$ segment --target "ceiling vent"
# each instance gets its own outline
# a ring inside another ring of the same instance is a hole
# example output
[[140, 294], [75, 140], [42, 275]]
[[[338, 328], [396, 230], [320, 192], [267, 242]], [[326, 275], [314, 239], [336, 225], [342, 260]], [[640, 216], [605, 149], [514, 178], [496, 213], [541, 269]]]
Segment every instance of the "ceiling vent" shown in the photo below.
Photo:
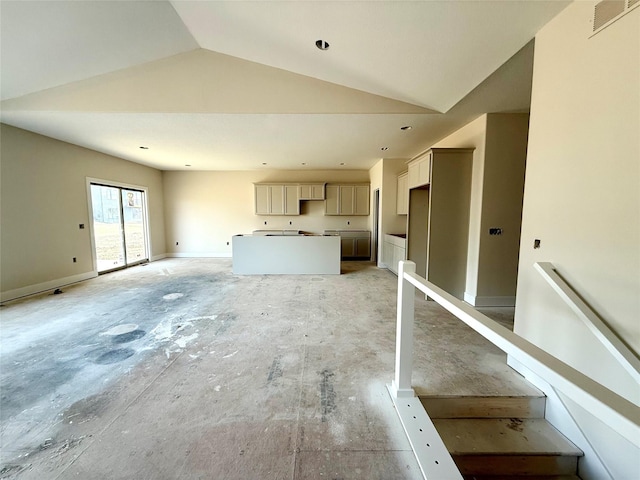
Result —
[[640, 0], [603, 0], [595, 5], [593, 21], [593, 34], [597, 33], [613, 23], [634, 8], [640, 5]]

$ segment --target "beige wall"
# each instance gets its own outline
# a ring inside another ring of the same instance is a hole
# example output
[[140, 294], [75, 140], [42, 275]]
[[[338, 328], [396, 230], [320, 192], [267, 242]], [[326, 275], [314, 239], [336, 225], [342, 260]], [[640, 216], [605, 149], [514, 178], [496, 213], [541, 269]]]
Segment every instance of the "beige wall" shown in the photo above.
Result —
[[[503, 114], [489, 113], [481, 116], [434, 145], [439, 148], [474, 148], [471, 193], [465, 300], [474, 305], [513, 305], [515, 300], [522, 199], [527, 142], [528, 113], [509, 113]], [[491, 227], [503, 228], [502, 236], [489, 236], [488, 232]]]
[[[480, 226], [479, 249], [480, 253], [477, 274], [476, 304], [488, 304], [499, 305], [502, 298], [507, 305], [514, 305], [516, 290], [524, 182], [527, 148], [529, 113], [521, 114], [487, 114], [487, 122], [482, 200], [482, 215]], [[491, 227], [502, 228], [502, 236], [491, 236], [488, 232]]]
[[284, 171], [260, 171], [242, 171], [224, 172], [198, 171], [194, 172], [164, 171], [164, 187], [167, 254], [181, 256], [231, 256], [231, 236], [239, 234], [246, 234], [258, 229], [294, 229], [318, 233], [326, 229], [371, 229], [370, 216], [324, 216], [324, 201], [302, 201], [300, 216], [259, 216], [254, 214], [254, 183], [265, 182], [293, 182], [366, 183], [370, 181], [368, 171], [341, 170], [305, 171], [290, 170]]
[[[516, 332], [628, 399], [640, 404], [638, 387], [532, 267], [535, 262], [550, 261], [577, 291], [636, 353], [640, 353], [640, 179], [640, 88], [640, 8], [634, 10], [590, 39], [594, 2], [574, 2], [540, 31], [536, 38], [534, 72], [515, 324]], [[609, 431], [605, 425], [574, 404], [570, 404], [572, 415], [591, 439], [614, 478], [637, 478], [639, 450]], [[533, 249], [534, 239], [541, 239], [541, 248]]]
[[482, 211], [483, 181], [486, 137], [487, 115], [483, 115], [462, 128], [435, 144], [433, 148], [475, 148], [473, 156], [469, 232], [466, 282], [465, 293], [475, 296], [477, 292], [477, 288], [480, 248], [480, 234]]
[[[95, 275], [92, 257], [86, 178], [91, 177], [121, 183], [131, 184], [148, 188], [149, 221], [152, 256], [164, 255], [165, 251], [162, 178], [160, 171], [5, 125], [1, 125], [1, 256], [1, 276], [3, 300], [55, 287]], [[83, 230], [79, 229], [81, 222], [87, 227]], [[77, 263], [72, 262], [73, 257], [77, 257]]]

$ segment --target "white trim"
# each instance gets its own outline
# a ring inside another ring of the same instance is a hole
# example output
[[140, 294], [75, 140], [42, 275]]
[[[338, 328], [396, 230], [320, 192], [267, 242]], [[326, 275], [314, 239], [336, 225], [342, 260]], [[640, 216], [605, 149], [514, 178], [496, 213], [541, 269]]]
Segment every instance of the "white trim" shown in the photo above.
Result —
[[165, 253], [157, 255], [151, 257], [148, 261], [153, 262], [167, 258], [167, 254]]
[[533, 373], [520, 362], [508, 354], [507, 364], [537, 388], [546, 394], [545, 419], [580, 449], [585, 455], [579, 459], [579, 475], [585, 480], [595, 479], [600, 480], [614, 480], [599, 454], [593, 447], [575, 420], [562, 398], [554, 388], [541, 378]]
[[464, 301], [468, 303], [473, 306], [480, 307], [511, 307], [515, 306], [515, 296], [477, 296], [464, 292]]
[[[405, 272], [402, 278], [423, 292], [499, 348], [542, 378], [556, 389], [580, 405], [625, 438], [635, 446], [640, 446], [640, 410], [636, 405], [553, 356], [547, 352], [482, 314], [473, 308], [415, 273]], [[402, 308], [402, 304], [398, 302], [398, 309]], [[400, 266], [404, 263], [414, 263], [401, 261]]]
[[463, 478], [435, 427], [424, 408], [419, 398], [412, 396], [396, 396], [395, 387], [387, 385], [388, 391], [393, 402], [406, 435], [410, 443], [424, 479], [429, 480], [462, 480]]
[[640, 360], [603, 321], [582, 299], [559, 274], [551, 262], [538, 262], [533, 265], [552, 288], [582, 321], [609, 352], [632, 377], [636, 382], [640, 384]]
[[226, 252], [222, 253], [208, 252], [202, 252], [200, 253], [165, 253], [166, 257], [171, 258], [232, 258], [231, 253]]
[[37, 284], [27, 286], [16, 289], [3, 292], [0, 293], [0, 301], [4, 302], [43, 292], [71, 284], [80, 282], [88, 279], [98, 277], [98, 271], [91, 271], [57, 279]]

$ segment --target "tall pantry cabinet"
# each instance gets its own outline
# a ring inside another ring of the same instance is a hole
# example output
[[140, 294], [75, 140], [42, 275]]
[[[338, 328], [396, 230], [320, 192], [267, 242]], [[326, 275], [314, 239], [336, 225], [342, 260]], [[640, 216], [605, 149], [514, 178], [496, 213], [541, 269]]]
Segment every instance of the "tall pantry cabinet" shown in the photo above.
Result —
[[407, 259], [416, 262], [416, 273], [458, 298], [463, 299], [466, 281], [467, 255], [473, 155], [473, 149], [434, 148], [409, 163], [408, 176], [409, 193], [407, 247]]

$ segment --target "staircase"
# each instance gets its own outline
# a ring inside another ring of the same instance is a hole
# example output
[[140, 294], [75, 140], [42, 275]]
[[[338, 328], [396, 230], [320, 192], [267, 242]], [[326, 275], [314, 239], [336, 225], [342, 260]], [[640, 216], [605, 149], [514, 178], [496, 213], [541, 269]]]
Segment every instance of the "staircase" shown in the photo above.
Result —
[[544, 419], [546, 397], [481, 397], [459, 396], [455, 397], [437, 396], [420, 396], [421, 401], [463, 476], [467, 480], [504, 480], [508, 479], [537, 480], [579, 480], [577, 474], [578, 458], [584, 454]]

